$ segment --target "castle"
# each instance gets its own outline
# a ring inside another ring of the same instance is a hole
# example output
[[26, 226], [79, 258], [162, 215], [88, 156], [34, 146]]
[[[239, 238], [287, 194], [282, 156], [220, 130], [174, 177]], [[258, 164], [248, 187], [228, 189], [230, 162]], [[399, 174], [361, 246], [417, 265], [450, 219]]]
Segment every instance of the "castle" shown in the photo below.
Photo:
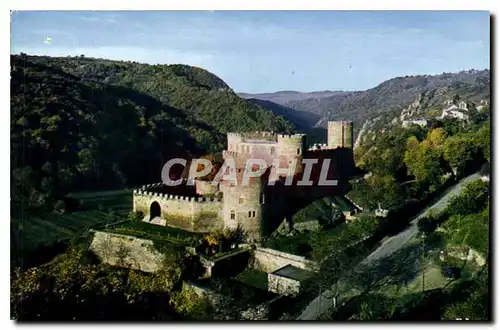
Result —
[[[257, 241], [270, 235], [284, 220], [291, 221], [291, 216], [301, 208], [318, 198], [335, 195], [344, 195], [348, 190], [348, 181], [355, 170], [352, 151], [353, 143], [353, 123], [345, 121], [328, 122], [328, 143], [318, 148], [306, 148], [306, 134], [287, 135], [270, 132], [227, 133], [227, 149], [222, 152], [224, 161], [234, 161], [237, 182], [224, 180], [215, 185], [210, 181], [197, 179], [194, 186], [171, 187], [161, 183], [147, 185], [133, 192], [133, 210], [142, 212], [146, 215], [144, 220], [153, 224], [172, 226], [195, 232], [209, 232], [218, 228], [227, 227], [234, 228], [241, 225], [249, 241]], [[241, 184], [246, 162], [250, 158], [265, 159], [268, 169], [263, 176], [251, 178], [248, 185]], [[337, 180], [338, 184], [334, 186], [319, 186], [318, 181], [321, 167], [326, 161], [329, 166], [327, 180]], [[288, 168], [291, 174], [291, 185], [284, 184], [288, 177], [280, 174], [271, 183], [269, 174], [277, 163], [280, 169]], [[304, 172], [304, 164], [309, 159], [317, 160], [308, 174], [313, 186], [300, 185]]]

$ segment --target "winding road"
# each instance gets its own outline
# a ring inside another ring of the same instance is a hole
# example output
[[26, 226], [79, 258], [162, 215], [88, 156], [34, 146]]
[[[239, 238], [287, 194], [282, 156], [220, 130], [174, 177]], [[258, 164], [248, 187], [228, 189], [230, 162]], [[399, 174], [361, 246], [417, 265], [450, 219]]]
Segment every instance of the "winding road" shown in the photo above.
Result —
[[[431, 210], [437, 212], [444, 210], [452, 198], [460, 194], [460, 193], [469, 182], [477, 180], [481, 178], [480, 174], [476, 173], [464, 178], [444, 192], [441, 198], [432, 205], [427, 207], [414, 217], [407, 229], [383, 242], [378, 248], [364, 259], [357, 267], [369, 264], [376, 260], [390, 255], [408, 244], [412, 239], [416, 237], [418, 232], [417, 223], [418, 219], [427, 216]], [[326, 290], [310, 302], [308, 306], [304, 310], [297, 320], [315, 320], [321, 315], [333, 307], [334, 300], [330, 297], [334, 296], [330, 290]]]

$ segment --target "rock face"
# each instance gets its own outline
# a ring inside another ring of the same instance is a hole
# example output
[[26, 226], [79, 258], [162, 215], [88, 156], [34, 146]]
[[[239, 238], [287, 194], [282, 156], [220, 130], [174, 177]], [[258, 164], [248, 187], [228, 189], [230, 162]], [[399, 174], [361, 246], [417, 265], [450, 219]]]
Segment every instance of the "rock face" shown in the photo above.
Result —
[[151, 240], [142, 239], [124, 235], [98, 231], [93, 231], [94, 236], [89, 249], [96, 254], [102, 262], [112, 265], [122, 266], [140, 270], [146, 272], [156, 272], [161, 268], [165, 256], [155, 249]]
[[421, 104], [420, 102], [422, 95], [420, 94], [415, 101], [406, 108], [402, 110], [400, 117], [401, 122], [402, 121], [415, 117], [419, 112]]

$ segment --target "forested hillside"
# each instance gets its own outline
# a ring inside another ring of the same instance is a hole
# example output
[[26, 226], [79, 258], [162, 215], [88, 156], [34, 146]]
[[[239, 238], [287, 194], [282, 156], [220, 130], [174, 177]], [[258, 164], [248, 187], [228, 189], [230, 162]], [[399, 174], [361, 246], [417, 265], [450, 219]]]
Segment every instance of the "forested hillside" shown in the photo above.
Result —
[[11, 133], [12, 195], [14, 200], [20, 199], [22, 195], [29, 198], [31, 203], [42, 204], [53, 197], [71, 190], [90, 188], [95, 189], [117, 187], [160, 180], [161, 169], [166, 160], [174, 156], [191, 156], [220, 151], [225, 145], [225, 132], [232, 131], [270, 130], [285, 132], [292, 132], [295, 128], [290, 122], [257, 105], [248, 102], [240, 98], [219, 78], [203, 69], [181, 65], [148, 65], [135, 63], [83, 58], [58, 58], [27, 56], [23, 54], [19, 56], [11, 56]]

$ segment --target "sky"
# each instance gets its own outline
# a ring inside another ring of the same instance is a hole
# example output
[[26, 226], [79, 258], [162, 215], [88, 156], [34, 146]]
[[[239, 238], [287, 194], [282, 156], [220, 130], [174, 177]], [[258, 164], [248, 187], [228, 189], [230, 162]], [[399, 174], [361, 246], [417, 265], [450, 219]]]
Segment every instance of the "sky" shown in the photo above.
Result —
[[236, 92], [258, 93], [291, 90], [306, 92], [329, 90], [363, 90], [374, 87], [385, 80], [399, 76], [422, 74], [435, 74], [473, 69], [490, 69], [490, 17], [487, 11], [415, 11], [397, 12], [379, 11], [136, 11], [109, 11], [105, 12], [85, 11], [18, 11], [11, 14], [11, 53], [58, 56], [78, 55], [153, 64], [186, 64], [201, 67], [219, 76]]

